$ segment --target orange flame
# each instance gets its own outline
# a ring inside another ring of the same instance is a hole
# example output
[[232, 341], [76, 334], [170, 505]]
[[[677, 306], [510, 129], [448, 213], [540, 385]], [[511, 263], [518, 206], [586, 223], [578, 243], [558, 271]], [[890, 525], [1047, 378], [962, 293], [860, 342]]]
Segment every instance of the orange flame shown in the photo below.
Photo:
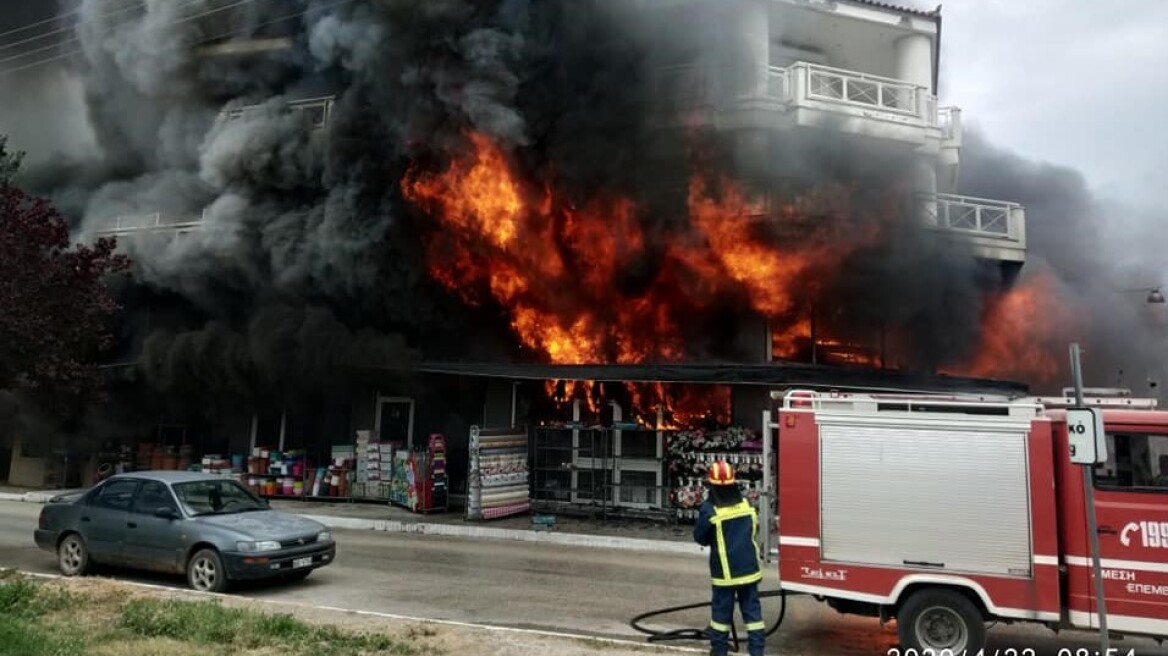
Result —
[[[499, 147], [483, 135], [471, 135], [472, 150], [465, 157], [455, 159], [445, 171], [433, 175], [413, 169], [402, 182], [405, 196], [440, 221], [444, 229], [430, 244], [431, 277], [469, 302], [479, 304], [488, 295], [511, 313], [511, 326], [523, 345], [555, 363], [635, 362], [654, 357], [673, 361], [683, 355], [677, 328], [666, 309], [665, 290], [656, 285], [641, 294], [612, 300], [612, 290], [623, 271], [644, 254], [645, 240], [637, 220], [637, 207], [628, 199], [598, 199], [582, 209], [562, 204], [548, 188], [536, 202], [529, 201], [513, 167]], [[568, 272], [568, 261], [580, 275]]]
[[1022, 379], [1035, 384], [1049, 384], [1067, 377], [1064, 360], [1056, 357], [1063, 347], [1073, 341], [1074, 317], [1068, 308], [1059, 301], [1052, 280], [1044, 273], [1022, 283], [1005, 293], [991, 300], [983, 313], [980, 344], [976, 355], [967, 366], [957, 368], [952, 373], [969, 376]]
[[567, 412], [576, 400], [581, 401], [582, 421], [601, 420], [600, 411], [611, 401], [621, 408], [621, 422], [635, 423], [645, 428], [656, 430], [673, 430], [711, 423], [721, 426], [729, 425], [731, 417], [731, 387], [725, 386], [649, 383], [597, 383], [593, 381], [572, 381], [550, 380], [544, 382], [545, 397], [568, 419]]
[[[630, 198], [597, 196], [579, 208], [556, 197], [550, 185], [537, 192], [526, 187], [500, 147], [484, 135], [471, 134], [469, 152], [454, 159], [444, 171], [432, 174], [413, 168], [402, 182], [404, 196], [441, 222], [442, 229], [429, 245], [432, 277], [471, 304], [480, 304], [489, 297], [509, 311], [511, 327], [524, 346], [554, 363], [642, 362], [650, 359], [676, 361], [686, 356], [679, 324], [696, 303], [733, 293], [743, 293], [756, 310], [771, 317], [788, 313], [793, 307], [792, 291], [801, 277], [833, 263], [843, 244], [859, 244], [859, 240], [812, 238], [782, 247], [760, 232], [767, 205], [751, 198], [733, 181], [719, 180], [717, 184], [699, 174], [689, 184], [688, 209], [694, 233], [676, 235], [663, 245], [656, 277], [627, 293], [618, 292], [624, 275], [651, 254], [640, 221], [640, 209]], [[826, 238], [830, 220], [811, 232]], [[789, 204], [784, 213], [802, 211]]]
[[[689, 225], [659, 238], [650, 238], [642, 228], [643, 210], [632, 199], [599, 192], [582, 202], [560, 195], [545, 174], [528, 177], [490, 137], [470, 133], [466, 150], [438, 171], [414, 165], [402, 181], [403, 195], [438, 223], [426, 246], [431, 277], [469, 304], [501, 307], [519, 344], [536, 358], [561, 364], [679, 361], [687, 356], [684, 333], [692, 317], [713, 303], [747, 304], [778, 328], [773, 334], [772, 355], [779, 359], [810, 359], [827, 364], [886, 367], [883, 350], [811, 324], [807, 319], [823, 284], [837, 274], [841, 259], [883, 239], [890, 220], [899, 216], [896, 193], [852, 205], [854, 190], [838, 185], [824, 185], [787, 198], [758, 198], [739, 182], [698, 173], [689, 180], [685, 198]], [[1044, 292], [1041, 280], [1020, 287], [989, 304], [984, 315], [982, 341], [977, 357], [959, 370], [965, 375], [1020, 376], [1044, 381], [1058, 375], [1060, 366], [1046, 354], [1067, 314]], [[683, 417], [676, 397], [667, 404], [660, 390], [630, 389], [643, 416], [651, 405], [669, 405]], [[594, 384], [572, 389], [600, 408]], [[891, 343], [911, 343], [911, 335], [888, 334]], [[647, 279], [631, 274], [644, 268], [654, 271]]]

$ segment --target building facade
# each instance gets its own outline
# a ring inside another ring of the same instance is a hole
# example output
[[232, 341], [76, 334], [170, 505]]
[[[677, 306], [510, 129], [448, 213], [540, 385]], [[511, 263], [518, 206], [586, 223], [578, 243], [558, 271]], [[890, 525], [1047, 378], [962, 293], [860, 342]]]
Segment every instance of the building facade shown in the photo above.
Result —
[[[781, 221], [775, 185], [814, 183], [823, 150], [861, 176], [891, 170], [908, 173], [908, 210], [930, 235], [962, 245], [1007, 285], [1026, 260], [1025, 209], [1007, 200], [960, 196], [961, 110], [938, 105], [941, 15], [867, 0], [633, 0], [640, 17], [637, 32], [650, 44], [643, 74], [654, 102], [649, 120], [662, 135], [697, 130], [715, 134], [729, 145], [729, 170], [764, 202], [758, 221]], [[211, 417], [175, 417], [162, 405], [156, 434], [138, 436], [139, 441], [199, 439], [199, 451], [227, 455], [267, 447], [275, 450], [306, 449], [318, 460], [331, 458], [330, 446], [352, 444], [358, 430], [417, 447], [433, 432], [447, 435], [453, 489], [457, 495], [465, 469], [469, 427], [531, 424], [551, 419], [531, 413], [545, 387], [528, 372], [465, 367], [454, 370], [431, 364], [404, 378], [399, 372], [354, 371], [341, 395], [233, 399]], [[798, 385], [832, 386], [832, 373], [809, 369], [767, 377], [755, 367], [786, 359], [777, 349], [771, 325], [761, 316], [740, 321], [741, 364], [749, 368], [705, 382], [732, 388], [732, 423], [755, 428], [773, 390]], [[300, 95], [254, 106], [226, 101], [219, 120], [252, 120], [258, 116], [301, 116], [310, 139], [327, 139], [337, 99], [327, 85], [305, 84]], [[127, 241], [177, 241], [216, 227], [206, 212], [180, 216], [160, 212], [112, 217], [94, 232]], [[197, 55], [210, 60], [259, 60], [282, 55], [297, 46], [292, 35], [274, 27], [249, 38], [202, 45]], [[678, 139], [660, 139], [644, 152], [648, 165], [640, 186], [683, 199], [685, 182], [658, 172], [676, 170]], [[664, 433], [652, 432], [654, 444], [633, 446], [617, 430], [606, 454], [635, 453], [635, 470], [647, 489], [663, 486]], [[816, 336], [814, 316], [810, 323], [810, 351], [800, 356], [808, 365], [832, 364], [833, 346]], [[691, 373], [640, 371], [636, 383], [684, 383]], [[565, 408], [558, 420], [580, 419], [580, 402]], [[562, 466], [577, 469], [579, 444]], [[734, 382], [746, 373], [756, 378], [743, 385]], [[847, 385], [852, 375], [841, 371], [838, 384]], [[879, 386], [878, 380], [867, 377], [858, 385]]]

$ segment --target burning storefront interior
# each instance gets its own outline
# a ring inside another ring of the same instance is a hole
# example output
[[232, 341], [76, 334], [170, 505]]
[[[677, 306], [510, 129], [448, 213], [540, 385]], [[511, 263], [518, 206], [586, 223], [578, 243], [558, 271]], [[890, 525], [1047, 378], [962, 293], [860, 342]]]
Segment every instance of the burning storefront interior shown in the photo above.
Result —
[[[638, 487], [659, 489], [652, 500], [626, 486], [607, 495], [633, 505], [668, 506], [665, 431], [756, 429], [768, 392], [796, 385], [828, 389], [905, 389], [1015, 395], [1033, 387], [1061, 385], [1061, 340], [1076, 329], [1056, 275], [1029, 275], [1026, 212], [1015, 202], [957, 195], [962, 147], [960, 112], [936, 107], [939, 16], [872, 3], [696, 2], [673, 8], [623, 0], [561, 1], [203, 2], [200, 9], [148, 4], [113, 18], [108, 0], [82, 0], [70, 28], [83, 49], [77, 61], [53, 70], [75, 93], [75, 112], [55, 119], [83, 123], [93, 139], [61, 159], [31, 162], [25, 178], [73, 220], [78, 235], [115, 234], [136, 264], [136, 279], [121, 290], [120, 348], [109, 364], [110, 402], [89, 409], [65, 430], [24, 409], [17, 429], [25, 446], [53, 434], [90, 468], [73, 479], [87, 483], [106, 463], [138, 465], [145, 443], [172, 464], [248, 470], [261, 459], [254, 478], [292, 480], [291, 495], [319, 496], [321, 479], [385, 493], [411, 451], [441, 433], [450, 491], [466, 494], [472, 427], [530, 427], [533, 474], [537, 428], [562, 428], [574, 420], [601, 425], [605, 454], [636, 453]], [[20, 449], [9, 478], [35, 479]], [[651, 448], [613, 432], [655, 434]]]

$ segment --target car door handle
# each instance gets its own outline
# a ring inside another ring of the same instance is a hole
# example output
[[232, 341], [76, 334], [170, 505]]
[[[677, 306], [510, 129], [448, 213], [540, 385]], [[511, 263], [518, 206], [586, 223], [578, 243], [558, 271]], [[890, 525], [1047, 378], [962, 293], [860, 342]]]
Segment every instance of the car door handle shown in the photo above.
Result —
[[1101, 534], [1114, 535], [1118, 534], [1118, 531], [1114, 527], [1110, 526], [1099, 526], [1097, 529], [1097, 533]]
[[127, 525], [128, 528], [137, 528], [137, 524], [133, 522], [128, 522]]

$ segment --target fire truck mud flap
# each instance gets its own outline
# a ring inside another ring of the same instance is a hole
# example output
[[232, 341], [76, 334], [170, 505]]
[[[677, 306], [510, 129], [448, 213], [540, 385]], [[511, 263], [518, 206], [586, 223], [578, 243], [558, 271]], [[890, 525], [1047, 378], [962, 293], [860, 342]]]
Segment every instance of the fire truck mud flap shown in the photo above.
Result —
[[984, 647], [986, 640], [985, 618], [977, 606], [965, 595], [955, 590], [935, 587], [915, 590], [901, 603], [897, 611], [898, 636], [902, 647], [932, 653], [977, 653]]

